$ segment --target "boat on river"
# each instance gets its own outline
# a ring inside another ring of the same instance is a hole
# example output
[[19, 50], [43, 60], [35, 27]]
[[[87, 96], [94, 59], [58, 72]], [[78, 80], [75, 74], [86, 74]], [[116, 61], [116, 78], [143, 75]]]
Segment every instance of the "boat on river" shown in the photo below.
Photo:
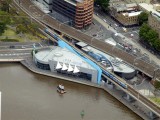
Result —
[[57, 86], [57, 92], [59, 92], [61, 94], [67, 93], [66, 92], [63, 85], [62, 86], [61, 84]]

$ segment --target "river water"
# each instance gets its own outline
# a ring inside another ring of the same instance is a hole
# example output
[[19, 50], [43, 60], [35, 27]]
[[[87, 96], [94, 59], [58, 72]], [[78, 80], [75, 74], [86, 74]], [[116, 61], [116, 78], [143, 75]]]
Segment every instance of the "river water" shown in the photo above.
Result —
[[[80, 112], [84, 109], [84, 116], [83, 120], [141, 120], [141, 118], [139, 117], [130, 110], [123, 105], [110, 95], [102, 90], [87, 86], [65, 81], [58, 79], [35, 74], [31, 72], [25, 68], [20, 64], [16, 63], [12, 64], [0, 63], [0, 91], [2, 91], [2, 120], [82, 120]], [[56, 88], [58, 84], [64, 84], [67, 93], [61, 95], [57, 93]]]

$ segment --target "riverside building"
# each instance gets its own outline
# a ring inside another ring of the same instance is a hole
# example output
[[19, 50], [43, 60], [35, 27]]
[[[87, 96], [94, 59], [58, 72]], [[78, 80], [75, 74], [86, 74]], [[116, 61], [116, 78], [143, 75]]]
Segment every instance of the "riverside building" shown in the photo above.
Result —
[[35, 54], [34, 55], [34, 60], [37, 67], [44, 70], [48, 70], [52, 72], [57, 72], [60, 74], [65, 74], [69, 76], [74, 76], [85, 79], [91, 81], [95, 83], [97, 83], [98, 79], [98, 70], [92, 66], [92, 63], [85, 61], [86, 58], [81, 57], [69, 51], [68, 49], [55, 46], [54, 46], [52, 50], [47, 50], [41, 51]]

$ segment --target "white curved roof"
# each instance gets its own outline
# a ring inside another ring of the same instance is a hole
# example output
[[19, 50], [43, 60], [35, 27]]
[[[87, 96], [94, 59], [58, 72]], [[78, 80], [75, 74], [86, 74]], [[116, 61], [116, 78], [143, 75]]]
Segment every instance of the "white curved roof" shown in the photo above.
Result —
[[[60, 63], [62, 63], [66, 64], [64, 65], [61, 65], [63, 70], [63, 67], [64, 69], [68, 70], [67, 69], [69, 69], [69, 68], [66, 69], [66, 67], [64, 66], [66, 65], [67, 66], [69, 66], [69, 64], [73, 66], [75, 65], [78, 66], [83, 67], [89, 69], [96, 69], [94, 68], [89, 64], [85, 62], [82, 58], [75, 54], [64, 48], [62, 48], [54, 46], [52, 50], [47, 50], [41, 51], [36, 54], [35, 55], [36, 60], [40, 62], [45, 64], [49, 64], [49, 60], [51, 60], [56, 61]], [[71, 67], [70, 69], [71, 70]]]

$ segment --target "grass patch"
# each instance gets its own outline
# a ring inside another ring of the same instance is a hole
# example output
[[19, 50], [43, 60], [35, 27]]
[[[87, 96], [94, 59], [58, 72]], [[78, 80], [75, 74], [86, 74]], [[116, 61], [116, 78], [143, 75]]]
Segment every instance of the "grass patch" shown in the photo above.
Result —
[[151, 97], [150, 100], [154, 102], [158, 105], [160, 106], [160, 97]]
[[8, 29], [6, 30], [5, 31], [2, 35], [3, 36], [15, 36], [16, 34], [14, 30]]
[[7, 42], [21, 42], [36, 41], [41, 41], [41, 39], [47, 39], [45, 36], [39, 33], [37, 33], [35, 37], [35, 35], [32, 35], [32, 33], [25, 33], [25, 34], [21, 36], [16, 34], [17, 33], [13, 30], [9, 28], [6, 30], [5, 31], [2, 35], [1, 37], [0, 35], [0, 41]]

